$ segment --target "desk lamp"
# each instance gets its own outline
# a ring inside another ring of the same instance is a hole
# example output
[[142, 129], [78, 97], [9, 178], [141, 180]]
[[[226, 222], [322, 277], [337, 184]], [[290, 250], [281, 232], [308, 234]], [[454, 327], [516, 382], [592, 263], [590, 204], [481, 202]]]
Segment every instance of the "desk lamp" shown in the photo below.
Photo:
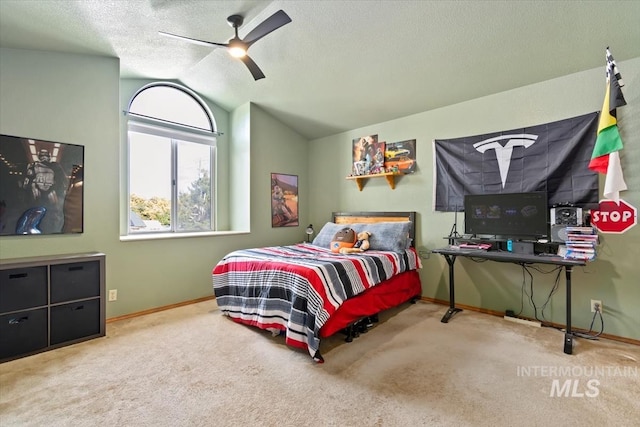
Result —
[[307, 243], [310, 243], [311, 241], [311, 237], [314, 233], [314, 230], [312, 224], [309, 224], [305, 231], [307, 235]]

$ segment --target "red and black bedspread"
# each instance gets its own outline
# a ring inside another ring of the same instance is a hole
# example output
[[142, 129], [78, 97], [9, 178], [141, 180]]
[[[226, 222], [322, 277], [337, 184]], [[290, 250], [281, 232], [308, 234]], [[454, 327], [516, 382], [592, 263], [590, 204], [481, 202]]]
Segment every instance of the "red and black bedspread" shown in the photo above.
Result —
[[411, 248], [402, 253], [370, 250], [361, 254], [341, 255], [319, 246], [303, 243], [295, 245], [238, 250], [226, 255], [213, 269], [213, 289], [221, 312], [238, 322], [285, 334], [287, 344], [301, 348], [306, 348], [314, 359], [319, 360], [320, 329], [345, 300], [358, 295], [384, 281], [403, 272], [421, 268], [421, 263], [415, 249]]

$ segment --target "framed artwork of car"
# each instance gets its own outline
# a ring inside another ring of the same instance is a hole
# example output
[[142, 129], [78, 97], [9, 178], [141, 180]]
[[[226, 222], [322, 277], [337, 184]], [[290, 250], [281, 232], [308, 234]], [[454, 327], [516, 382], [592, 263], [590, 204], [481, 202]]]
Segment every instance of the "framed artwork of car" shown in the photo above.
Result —
[[396, 142], [386, 143], [384, 163], [384, 166], [387, 171], [397, 168], [397, 170], [405, 174], [413, 173], [416, 169], [416, 139], [408, 140]]

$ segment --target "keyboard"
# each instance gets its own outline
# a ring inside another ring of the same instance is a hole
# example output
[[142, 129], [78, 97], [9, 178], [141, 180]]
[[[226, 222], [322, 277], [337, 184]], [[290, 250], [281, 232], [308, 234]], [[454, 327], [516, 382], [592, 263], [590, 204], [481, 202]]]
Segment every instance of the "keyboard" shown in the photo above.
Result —
[[478, 244], [468, 243], [463, 243], [458, 246], [462, 249], [472, 249], [489, 250], [492, 246], [491, 244], [483, 243]]

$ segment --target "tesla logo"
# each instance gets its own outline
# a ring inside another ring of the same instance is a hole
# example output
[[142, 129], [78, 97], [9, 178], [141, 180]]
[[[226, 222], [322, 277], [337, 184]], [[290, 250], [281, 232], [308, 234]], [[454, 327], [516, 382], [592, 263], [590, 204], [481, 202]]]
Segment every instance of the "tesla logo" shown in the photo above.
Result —
[[[483, 153], [491, 149], [495, 150], [499, 168], [503, 189], [505, 186], [510, 164], [512, 155], [513, 147], [521, 146], [528, 148], [536, 142], [538, 135], [526, 134], [515, 134], [511, 135], [503, 135], [478, 142], [472, 145], [478, 152]], [[502, 144], [505, 139], [506, 143]]]

